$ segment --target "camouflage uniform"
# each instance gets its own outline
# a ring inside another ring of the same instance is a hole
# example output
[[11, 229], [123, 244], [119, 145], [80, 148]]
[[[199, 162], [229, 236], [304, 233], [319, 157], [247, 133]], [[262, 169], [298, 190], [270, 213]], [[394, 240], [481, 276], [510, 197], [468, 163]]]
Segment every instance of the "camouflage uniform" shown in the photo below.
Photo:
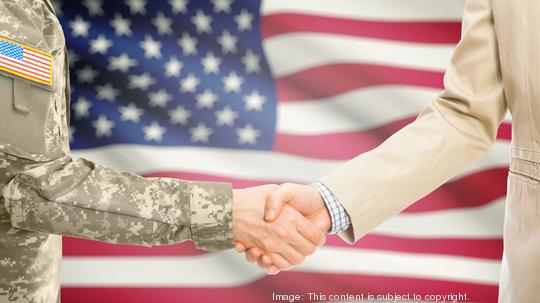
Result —
[[145, 245], [161, 245], [193, 240], [199, 248], [209, 250], [223, 249], [232, 247], [231, 205], [232, 192], [229, 184], [196, 182], [159, 178], [147, 179], [131, 173], [119, 172], [83, 159], [75, 160], [71, 158], [68, 144], [69, 102], [69, 81], [67, 57], [63, 32], [49, 0], [0, 0], [0, 37], [50, 54], [54, 57], [52, 87], [38, 84], [7, 72], [0, 71], [0, 188], [4, 187], [0, 196], [0, 302], [59, 302], [59, 277], [61, 257], [61, 234], [114, 243]]

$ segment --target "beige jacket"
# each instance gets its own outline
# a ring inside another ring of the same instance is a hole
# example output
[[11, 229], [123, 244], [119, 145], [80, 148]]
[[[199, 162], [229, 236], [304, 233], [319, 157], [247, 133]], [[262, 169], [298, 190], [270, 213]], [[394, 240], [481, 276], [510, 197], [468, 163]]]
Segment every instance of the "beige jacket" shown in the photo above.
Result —
[[321, 182], [330, 188], [351, 216], [353, 227], [341, 235], [348, 241], [355, 241], [387, 219], [395, 215], [457, 174], [468, 165], [483, 156], [495, 140], [498, 127], [509, 107], [513, 118], [512, 161], [510, 169], [504, 231], [505, 244], [499, 298], [499, 302], [538, 302], [540, 298], [540, 72], [540, 0], [469, 0], [465, 8], [462, 38], [454, 53], [444, 79], [445, 89], [435, 101], [412, 123], [395, 134], [376, 149], [354, 159], [321, 178]]

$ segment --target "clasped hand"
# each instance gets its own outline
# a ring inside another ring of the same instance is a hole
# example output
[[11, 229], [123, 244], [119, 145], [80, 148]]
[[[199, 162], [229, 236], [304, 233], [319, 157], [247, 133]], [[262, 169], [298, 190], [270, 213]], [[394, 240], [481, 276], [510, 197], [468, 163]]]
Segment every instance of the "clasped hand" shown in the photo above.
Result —
[[268, 185], [236, 190], [234, 192], [233, 215], [233, 232], [236, 251], [245, 253], [246, 259], [251, 262], [257, 262], [259, 266], [270, 274], [276, 274], [280, 271], [302, 263], [306, 257], [314, 253], [317, 247], [322, 246], [325, 241], [325, 232], [331, 228], [331, 219], [323, 200], [316, 188], [310, 185], [284, 184], [280, 185]]

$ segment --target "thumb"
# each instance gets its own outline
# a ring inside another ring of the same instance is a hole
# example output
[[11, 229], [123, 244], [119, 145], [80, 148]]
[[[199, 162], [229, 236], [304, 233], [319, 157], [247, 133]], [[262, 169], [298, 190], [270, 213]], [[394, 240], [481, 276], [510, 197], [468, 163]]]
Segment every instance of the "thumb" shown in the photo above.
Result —
[[294, 197], [294, 193], [289, 185], [283, 184], [276, 190], [267, 197], [265, 207], [265, 220], [269, 222], [273, 221], [278, 218], [285, 204], [286, 204]]

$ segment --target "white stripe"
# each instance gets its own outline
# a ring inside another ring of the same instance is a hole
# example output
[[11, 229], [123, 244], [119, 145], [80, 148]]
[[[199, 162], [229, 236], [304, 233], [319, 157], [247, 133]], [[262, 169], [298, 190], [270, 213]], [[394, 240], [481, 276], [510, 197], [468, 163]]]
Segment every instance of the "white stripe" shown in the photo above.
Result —
[[50, 61], [51, 59], [51, 57], [42, 53], [33, 50], [27, 49], [25, 49], [27, 53], [29, 53], [35, 56], [45, 60], [46, 61]]
[[[161, 147], [134, 145], [116, 145], [86, 150], [78, 150], [73, 152], [74, 157], [83, 157], [104, 165], [124, 171], [134, 171], [142, 174], [154, 172], [174, 171], [205, 174], [235, 178], [256, 180], [268, 182], [273, 181], [285, 181], [310, 182], [323, 175], [345, 161], [322, 160], [295, 156], [273, 152], [232, 150], [226, 149], [183, 147]], [[508, 166], [510, 146], [509, 142], [497, 142], [490, 150], [487, 156], [465, 169], [459, 176], [460, 177], [486, 169]]]
[[337, 17], [383, 21], [459, 21], [462, 17], [465, 0], [375, 0], [334, 0], [330, 1], [326, 0], [264, 0], [261, 11], [263, 15], [282, 13], [294, 13], [320, 15], [332, 17]]
[[388, 65], [398, 67], [410, 68], [441, 72], [446, 69], [454, 49], [456, 45], [424, 44], [388, 41], [365, 38], [353, 38], [332, 34], [316, 33], [291, 33], [268, 38], [263, 43], [272, 72], [275, 77], [283, 77], [300, 71], [318, 66], [342, 63], [364, 63]]
[[[7, 64], [17, 65], [27, 69], [29, 69], [33, 71], [37, 74], [48, 76], [49, 76], [50, 70], [50, 66], [46, 69], [37, 66], [27, 61], [22, 61], [13, 59], [3, 55], [0, 55], [0, 59]], [[15, 61], [17, 62], [12, 62]]]
[[376, 228], [374, 233], [392, 236], [422, 238], [502, 238], [505, 206], [505, 198], [501, 198], [482, 206], [417, 213], [402, 213], [386, 221]]
[[[231, 251], [188, 257], [65, 257], [62, 266], [62, 286], [67, 287], [203, 287], [236, 287], [248, 284], [264, 277], [264, 273], [251, 264], [246, 262], [240, 254]], [[362, 250], [333, 247], [322, 247], [295, 271], [336, 274], [368, 274], [465, 282], [492, 285], [498, 284], [500, 262], [492, 260], [486, 260], [455, 256], [449, 256], [368, 250]]]
[[[39, 74], [36, 72], [29, 72], [18, 67], [11, 66], [5, 65], [1, 65], [12, 70], [19, 73], [35, 78], [48, 82], [51, 79], [48, 77], [43, 77], [41, 72]], [[14, 64], [11, 62], [7, 62], [5, 59], [1, 58], [0, 59], [0, 63], [9, 64]], [[15, 64], [13, 65], [17, 65], [19, 64]]]
[[[416, 116], [425, 109], [437, 98], [442, 90], [420, 87], [387, 85], [358, 89], [324, 99], [299, 102], [280, 102], [277, 114], [277, 129], [279, 133], [295, 135], [319, 135], [343, 132], [350, 132], [366, 130], [387, 124], [390, 122]], [[511, 118], [508, 114], [504, 122], [511, 122]]]
[[51, 61], [51, 59], [42, 55], [32, 51], [26, 50], [25, 56], [39, 63], [35, 63], [37, 64], [41, 64], [44, 66], [49, 66]]

